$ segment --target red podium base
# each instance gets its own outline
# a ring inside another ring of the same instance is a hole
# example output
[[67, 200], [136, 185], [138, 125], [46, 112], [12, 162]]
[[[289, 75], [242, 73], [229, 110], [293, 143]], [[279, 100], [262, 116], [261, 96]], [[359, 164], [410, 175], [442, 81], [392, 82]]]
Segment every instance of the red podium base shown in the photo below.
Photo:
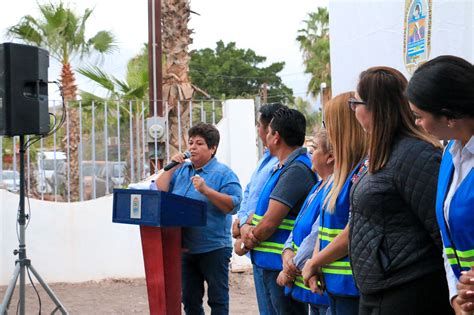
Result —
[[181, 228], [167, 228], [161, 227], [140, 226], [141, 237], [147, 287], [150, 314], [154, 315], [181, 314]]

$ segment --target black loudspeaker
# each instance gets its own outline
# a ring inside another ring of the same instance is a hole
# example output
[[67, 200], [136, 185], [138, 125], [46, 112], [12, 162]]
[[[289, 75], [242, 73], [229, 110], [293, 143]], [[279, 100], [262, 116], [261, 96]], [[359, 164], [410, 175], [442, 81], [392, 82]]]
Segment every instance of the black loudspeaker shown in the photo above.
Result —
[[4, 43], [0, 45], [0, 135], [12, 136], [23, 135], [44, 135], [48, 133], [50, 129], [49, 125], [50, 123], [48, 108], [48, 79], [49, 53], [45, 50], [37, 47], [13, 43]]

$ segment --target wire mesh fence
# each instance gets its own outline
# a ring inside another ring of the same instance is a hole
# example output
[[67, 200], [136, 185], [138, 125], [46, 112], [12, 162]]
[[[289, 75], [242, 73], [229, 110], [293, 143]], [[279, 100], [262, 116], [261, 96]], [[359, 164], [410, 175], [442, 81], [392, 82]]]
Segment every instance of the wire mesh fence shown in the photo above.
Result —
[[[25, 183], [27, 195], [37, 199], [69, 202], [88, 200], [104, 196], [112, 192], [113, 188], [126, 187], [130, 183], [139, 181], [150, 175], [149, 159], [169, 161], [173, 144], [180, 152], [186, 148], [182, 135], [181, 126], [191, 126], [199, 122], [217, 123], [222, 117], [222, 101], [205, 99], [186, 102], [178, 102], [175, 112], [179, 113], [174, 120], [169, 117], [170, 107], [165, 101], [162, 107], [165, 115], [163, 135], [161, 140], [150, 141], [150, 129], [146, 120], [150, 112], [157, 113], [159, 102], [124, 100], [104, 101], [99, 100], [86, 103], [81, 101], [67, 103], [65, 111], [60, 101], [50, 101], [50, 111], [57, 121], [65, 114], [65, 122], [57, 132], [46, 138], [41, 138], [26, 150]], [[16, 193], [19, 189], [19, 137], [0, 137], [0, 187]], [[34, 136], [27, 136], [25, 140], [29, 141]], [[178, 139], [177, 143], [173, 143], [172, 139]]]

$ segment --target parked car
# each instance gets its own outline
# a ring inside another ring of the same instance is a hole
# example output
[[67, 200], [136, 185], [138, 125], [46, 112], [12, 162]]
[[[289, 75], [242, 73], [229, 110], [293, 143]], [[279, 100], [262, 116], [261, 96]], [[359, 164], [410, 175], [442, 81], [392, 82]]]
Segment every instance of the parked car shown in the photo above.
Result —
[[38, 153], [37, 158], [37, 165], [38, 169], [37, 173], [38, 185], [38, 191], [44, 193], [54, 193], [54, 177], [56, 172], [57, 174], [60, 165], [66, 161], [66, 154], [61, 151], [43, 151]]
[[1, 175], [2, 179], [0, 182], [0, 188], [3, 188], [8, 190], [12, 192], [18, 192], [20, 187], [20, 174], [18, 171], [8, 170], [3, 170]]
[[82, 174], [84, 194], [84, 200], [88, 200], [94, 198], [94, 182], [95, 184], [95, 198], [101, 197], [106, 195], [106, 187], [107, 185], [105, 180], [99, 176], [105, 167], [105, 161], [82, 161]]
[[126, 162], [115, 162], [107, 162], [107, 167], [105, 167], [105, 162], [98, 175], [102, 179], [109, 183], [108, 187], [110, 193], [115, 188], [122, 187], [125, 183]]

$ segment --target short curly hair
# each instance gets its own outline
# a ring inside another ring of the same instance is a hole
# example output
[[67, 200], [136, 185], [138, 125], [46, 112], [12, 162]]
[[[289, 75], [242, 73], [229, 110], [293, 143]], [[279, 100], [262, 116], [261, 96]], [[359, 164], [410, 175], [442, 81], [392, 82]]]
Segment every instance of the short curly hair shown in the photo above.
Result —
[[217, 152], [217, 148], [219, 144], [220, 139], [220, 135], [219, 132], [215, 126], [211, 124], [203, 123], [199, 123], [191, 127], [188, 131], [188, 137], [190, 138], [195, 136], [199, 136], [203, 138], [205, 141], [209, 149], [215, 147]]

